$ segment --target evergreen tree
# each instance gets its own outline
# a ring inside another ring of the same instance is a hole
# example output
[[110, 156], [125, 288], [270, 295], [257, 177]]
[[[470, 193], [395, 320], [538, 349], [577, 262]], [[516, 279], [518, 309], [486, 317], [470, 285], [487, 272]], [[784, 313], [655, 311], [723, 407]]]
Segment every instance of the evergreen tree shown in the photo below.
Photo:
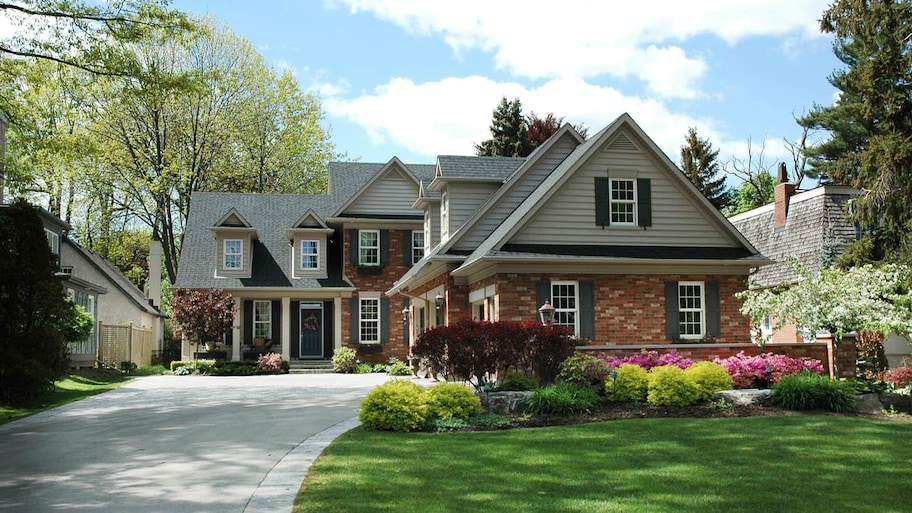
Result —
[[830, 131], [830, 139], [806, 149], [812, 169], [835, 182], [850, 185], [865, 192], [853, 205], [853, 218], [867, 233], [852, 252], [860, 260], [905, 260], [912, 256], [912, 117], [912, 2], [908, 0], [837, 0], [824, 12], [820, 22], [821, 31], [835, 35], [834, 54], [846, 65], [845, 69], [836, 70], [828, 79], [842, 94], [832, 106], [817, 106], [799, 121], [800, 126]]
[[521, 101], [517, 98], [509, 102], [504, 96], [499, 105], [493, 112], [493, 118], [490, 128], [492, 138], [487, 140], [476, 146], [476, 155], [483, 156], [524, 157], [531, 153], [533, 146], [530, 140], [527, 122], [522, 113]]
[[681, 167], [685, 175], [716, 208], [720, 210], [728, 206], [732, 200], [731, 192], [725, 187], [725, 176], [720, 176], [721, 170], [717, 158], [720, 150], [714, 150], [711, 143], [705, 139], [701, 139], [697, 134], [696, 128], [690, 127], [686, 136], [685, 145], [681, 147]]

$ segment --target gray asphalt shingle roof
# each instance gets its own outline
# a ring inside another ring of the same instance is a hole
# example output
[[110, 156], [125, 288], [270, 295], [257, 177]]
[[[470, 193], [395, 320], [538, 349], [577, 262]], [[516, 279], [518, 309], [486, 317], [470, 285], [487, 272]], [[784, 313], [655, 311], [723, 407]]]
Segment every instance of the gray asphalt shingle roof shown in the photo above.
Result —
[[527, 158], [463, 156], [442, 155], [437, 158], [443, 178], [490, 178], [505, 179], [524, 163]]

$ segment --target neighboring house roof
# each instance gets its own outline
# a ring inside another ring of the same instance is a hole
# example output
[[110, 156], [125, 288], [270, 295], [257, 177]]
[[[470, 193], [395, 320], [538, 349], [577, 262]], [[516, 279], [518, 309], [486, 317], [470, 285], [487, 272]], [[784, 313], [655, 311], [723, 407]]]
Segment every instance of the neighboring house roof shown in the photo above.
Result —
[[460, 178], [471, 179], [497, 179], [502, 180], [507, 178], [520, 166], [526, 161], [525, 157], [456, 156], [451, 155], [442, 155], [437, 157], [437, 177], [456, 179]]
[[[291, 248], [286, 233], [310, 209], [318, 216], [325, 218], [331, 215], [337, 206], [337, 198], [331, 195], [263, 194], [196, 192], [193, 197], [181, 253], [178, 278], [175, 287], [184, 288], [255, 288], [259, 287], [278, 288], [286, 287], [305, 288], [353, 288], [352, 284], [341, 277], [341, 269], [327, 269], [329, 278], [293, 278], [291, 272]], [[231, 209], [235, 210], [257, 230], [259, 240], [253, 243], [251, 278], [233, 277], [215, 277], [213, 270], [216, 263], [216, 249], [214, 240], [209, 230]], [[337, 249], [328, 247], [327, 252]]]
[[795, 271], [791, 259], [796, 260], [813, 274], [821, 269], [822, 256], [827, 245], [834, 245], [839, 252], [856, 240], [855, 227], [848, 221], [845, 208], [848, 201], [860, 193], [855, 189], [843, 186], [824, 185], [813, 189], [796, 193], [789, 198], [786, 225], [775, 227], [775, 204], [771, 203], [729, 218], [733, 225], [765, 255], [774, 260], [774, 264], [758, 268], [751, 278], [752, 285], [763, 287], [795, 282], [799, 277]]
[[99, 272], [103, 276], [108, 280], [110, 285], [118, 290], [134, 304], [138, 308], [147, 313], [161, 317], [167, 317], [161, 311], [150, 304], [148, 297], [131, 282], [115, 267], [109, 262], [96, 253], [83, 247], [77, 243], [67, 238], [62, 241], [72, 248], [75, 252], [81, 256]]

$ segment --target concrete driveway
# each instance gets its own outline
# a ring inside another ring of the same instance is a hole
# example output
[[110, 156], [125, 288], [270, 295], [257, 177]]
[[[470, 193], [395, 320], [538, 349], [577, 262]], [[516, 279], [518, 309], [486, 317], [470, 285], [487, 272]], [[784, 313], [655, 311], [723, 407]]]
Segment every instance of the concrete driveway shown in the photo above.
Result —
[[291, 509], [291, 503], [309, 462], [330, 439], [354, 425], [359, 401], [374, 387], [390, 378], [382, 374], [348, 375], [320, 374], [238, 377], [158, 376], [140, 378], [118, 389], [21, 420], [0, 426], [0, 512], [87, 511], [249, 512]]

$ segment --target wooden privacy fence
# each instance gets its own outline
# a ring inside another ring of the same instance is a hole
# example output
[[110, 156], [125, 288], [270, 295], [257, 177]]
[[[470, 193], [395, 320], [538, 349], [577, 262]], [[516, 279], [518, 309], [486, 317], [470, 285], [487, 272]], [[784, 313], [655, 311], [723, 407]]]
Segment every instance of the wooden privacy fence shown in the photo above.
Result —
[[106, 325], [99, 322], [98, 329], [98, 351], [97, 360], [107, 367], [121, 368], [124, 362], [130, 362], [138, 366], [152, 364], [153, 333], [151, 329], [138, 328], [131, 324], [125, 325]]

